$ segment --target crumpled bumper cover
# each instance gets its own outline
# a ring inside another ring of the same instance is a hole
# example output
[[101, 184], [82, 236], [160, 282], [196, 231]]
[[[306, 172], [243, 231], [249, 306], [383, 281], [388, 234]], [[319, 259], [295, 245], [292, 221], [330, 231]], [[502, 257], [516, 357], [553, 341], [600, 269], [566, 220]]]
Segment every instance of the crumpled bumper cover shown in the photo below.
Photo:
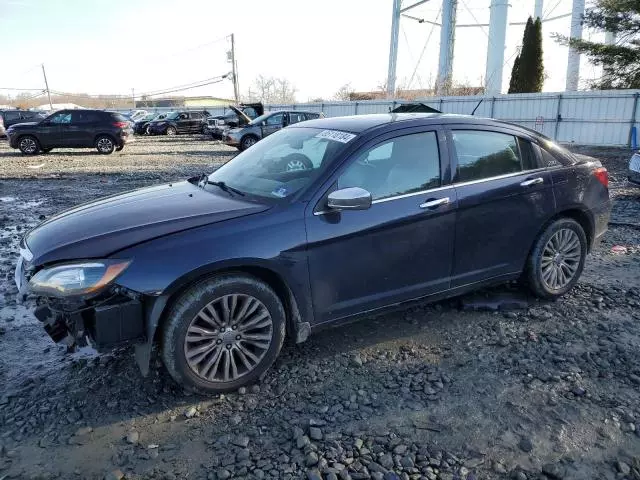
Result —
[[69, 309], [63, 304], [51, 302], [44, 303], [35, 309], [34, 314], [43, 324], [45, 330], [54, 342], [64, 344], [68, 347], [83, 346], [90, 344], [98, 349], [107, 349], [124, 343], [141, 341], [145, 341], [145, 326], [142, 301], [121, 297], [106, 302], [78, 308], [76, 304]]

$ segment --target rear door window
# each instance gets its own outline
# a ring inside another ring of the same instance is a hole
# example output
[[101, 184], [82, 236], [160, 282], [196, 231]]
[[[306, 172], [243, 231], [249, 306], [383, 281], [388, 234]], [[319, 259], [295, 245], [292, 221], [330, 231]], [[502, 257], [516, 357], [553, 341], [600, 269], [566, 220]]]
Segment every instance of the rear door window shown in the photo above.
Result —
[[18, 112], [6, 112], [5, 111], [4, 116], [5, 121], [9, 122], [19, 120], [20, 118], [20, 113]]
[[464, 182], [484, 179], [522, 171], [523, 167], [522, 158], [517, 138], [512, 135], [498, 132], [474, 130], [453, 130], [452, 134], [457, 160], [457, 182]]
[[293, 124], [301, 122], [306, 120], [305, 114], [296, 112], [291, 112], [287, 115], [289, 115], [289, 124]]

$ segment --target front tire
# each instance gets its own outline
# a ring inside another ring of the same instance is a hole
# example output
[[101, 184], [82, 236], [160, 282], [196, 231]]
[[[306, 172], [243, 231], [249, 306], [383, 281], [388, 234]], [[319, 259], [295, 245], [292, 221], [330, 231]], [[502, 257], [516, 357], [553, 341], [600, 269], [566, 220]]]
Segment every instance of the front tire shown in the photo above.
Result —
[[252, 135], [248, 135], [244, 137], [243, 137], [240, 143], [240, 150], [243, 151], [249, 148], [257, 143], [259, 139], [256, 136]]
[[272, 365], [280, 351], [285, 337], [285, 311], [279, 298], [269, 286], [252, 277], [238, 274], [228, 274], [215, 277], [196, 284], [180, 296], [170, 309], [161, 331], [162, 359], [167, 369], [176, 382], [192, 390], [205, 393], [219, 393], [237, 390], [239, 387], [254, 383]]
[[18, 146], [21, 152], [26, 155], [34, 155], [38, 153], [40, 149], [40, 146], [37, 139], [32, 136], [28, 135], [22, 137], [19, 141]]
[[105, 135], [100, 135], [96, 140], [95, 146], [98, 152], [105, 155], [113, 153], [115, 149], [115, 143], [113, 139], [109, 136]]
[[171, 136], [173, 136], [177, 134], [177, 132], [176, 128], [169, 126], [171, 127], [167, 127], [166, 131], [166, 135]]
[[561, 218], [550, 224], [537, 239], [533, 249], [527, 261], [526, 276], [529, 285], [533, 293], [540, 298], [555, 299], [565, 294], [575, 286], [583, 270], [588, 248], [588, 243], [586, 235], [581, 225], [574, 220], [567, 218]]

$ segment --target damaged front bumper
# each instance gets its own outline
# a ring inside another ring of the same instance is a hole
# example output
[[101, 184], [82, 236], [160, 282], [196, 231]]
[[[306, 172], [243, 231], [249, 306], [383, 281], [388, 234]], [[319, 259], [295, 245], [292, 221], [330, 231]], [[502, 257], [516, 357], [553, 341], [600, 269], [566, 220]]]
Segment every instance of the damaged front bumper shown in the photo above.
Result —
[[106, 350], [122, 344], [133, 342], [137, 343], [146, 341], [143, 303], [139, 300], [130, 298], [124, 295], [115, 294], [102, 301], [96, 300], [90, 303], [84, 302], [62, 302], [56, 299], [46, 299], [35, 309], [34, 314], [43, 324], [45, 330], [54, 342], [65, 344], [68, 348], [90, 345], [99, 350]]

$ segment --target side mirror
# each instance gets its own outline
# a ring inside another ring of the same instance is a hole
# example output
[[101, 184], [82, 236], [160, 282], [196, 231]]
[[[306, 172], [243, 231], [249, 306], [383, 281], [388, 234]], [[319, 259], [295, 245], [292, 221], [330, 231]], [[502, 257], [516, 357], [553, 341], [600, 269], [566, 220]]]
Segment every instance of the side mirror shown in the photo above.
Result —
[[337, 210], [365, 210], [371, 207], [372, 201], [371, 193], [363, 188], [357, 187], [350, 187], [334, 191], [328, 195], [327, 207]]

